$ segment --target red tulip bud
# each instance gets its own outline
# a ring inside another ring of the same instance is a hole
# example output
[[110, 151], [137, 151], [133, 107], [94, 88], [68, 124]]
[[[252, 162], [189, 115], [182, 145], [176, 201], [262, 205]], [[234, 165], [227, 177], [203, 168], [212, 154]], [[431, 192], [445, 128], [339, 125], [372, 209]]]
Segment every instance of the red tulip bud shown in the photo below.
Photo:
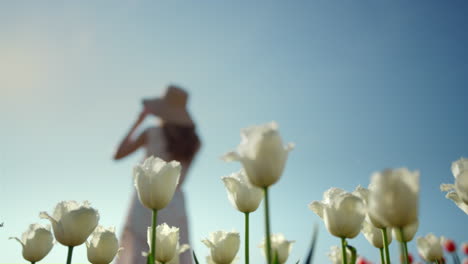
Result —
[[466, 255], [468, 255], [468, 243], [463, 243], [462, 248], [463, 253]]
[[409, 263], [413, 263], [414, 260], [413, 257], [411, 253], [408, 253], [408, 261]]
[[456, 251], [456, 245], [454, 241], [450, 239], [447, 239], [444, 243], [444, 247], [447, 252], [452, 253]]
[[356, 262], [356, 264], [370, 264], [370, 262], [368, 262], [365, 258], [361, 257], [359, 257]]

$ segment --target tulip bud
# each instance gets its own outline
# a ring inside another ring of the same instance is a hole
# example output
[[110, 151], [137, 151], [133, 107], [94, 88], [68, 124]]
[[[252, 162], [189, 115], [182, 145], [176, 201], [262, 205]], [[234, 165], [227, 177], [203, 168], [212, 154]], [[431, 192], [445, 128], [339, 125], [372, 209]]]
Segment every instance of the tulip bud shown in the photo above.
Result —
[[[157, 243], [155, 260], [161, 263], [167, 263], [174, 259], [178, 255], [179, 243], [179, 228], [175, 227], [170, 227], [165, 223], [157, 226], [156, 229], [156, 245]], [[147, 241], [150, 248], [151, 253], [151, 248], [152, 228], [148, 226], [147, 233]]]
[[442, 242], [443, 240], [443, 245], [446, 251], [450, 253], [451, 253], [455, 252], [457, 247], [456, 246], [455, 242], [453, 240], [449, 239], [444, 239], [443, 237]]
[[90, 242], [86, 242], [87, 250], [87, 256], [90, 263], [95, 264], [107, 264], [111, 263], [114, 258], [119, 250], [118, 240], [115, 233], [115, 228], [113, 227], [106, 229], [102, 226], [98, 226], [92, 234]]
[[418, 251], [424, 260], [432, 262], [434, 262], [443, 258], [443, 250], [441, 244], [441, 239], [437, 237], [430, 233], [430, 234], [426, 235], [426, 237], [418, 237], [417, 241], [417, 245]]
[[463, 243], [462, 246], [462, 252], [466, 255], [468, 255], [468, 243]]
[[[290, 241], [286, 240], [283, 234], [271, 234], [270, 236], [271, 246], [271, 250], [272, 254], [271, 259], [274, 259], [276, 253], [278, 258], [278, 262], [281, 264], [285, 263], [289, 255], [292, 248], [292, 244], [296, 241]], [[262, 252], [265, 257], [267, 253], [265, 238], [262, 243], [258, 246], [263, 249]]]
[[162, 159], [151, 156], [144, 161], [143, 164], [139, 164], [134, 167], [133, 175], [134, 177], [134, 184], [137, 191], [140, 202], [146, 207], [150, 209], [160, 210], [166, 207], [172, 199], [178, 183], [181, 171], [181, 167], [180, 163], [176, 161], [166, 162]]
[[77, 246], [83, 244], [96, 227], [99, 220], [99, 214], [94, 208], [90, 207], [89, 202], [85, 201], [81, 206], [75, 201], [61, 201], [55, 208], [53, 216], [51, 216], [46, 212], [40, 212], [40, 218], [48, 219], [52, 224], [54, 235], [57, 241], [63, 245], [68, 246]]
[[293, 144], [283, 145], [282, 139], [278, 131], [278, 126], [276, 122], [272, 122], [267, 124], [246, 128], [241, 131], [241, 143], [235, 152], [229, 152], [222, 157], [226, 161], [237, 161], [241, 162], [250, 181], [254, 185], [261, 188], [270, 186], [277, 182], [281, 176], [283, 172], [289, 151], [293, 149]]
[[333, 235], [340, 238], [353, 238], [357, 236], [361, 229], [362, 223], [365, 217], [365, 207], [363, 201], [355, 195], [338, 188], [331, 188], [325, 192], [323, 196], [323, 202], [315, 201], [309, 204], [309, 208], [321, 218], [322, 218], [329, 232]]
[[240, 245], [240, 237], [238, 232], [218, 231], [211, 233], [209, 238], [201, 241], [210, 249], [211, 253], [211, 257], [214, 262], [218, 264], [231, 264], [235, 257], [239, 249]]
[[419, 196], [419, 171], [412, 172], [405, 168], [389, 169], [379, 172], [373, 174], [371, 180], [369, 199], [369, 209], [380, 222], [389, 227], [403, 227], [413, 223], [418, 219]]
[[403, 227], [403, 231], [404, 241], [403, 238], [402, 238], [399, 230], [395, 228], [392, 229], [393, 233], [393, 235], [397, 241], [402, 242], [408, 242], [412, 240], [418, 229], [419, 225], [419, 221], [417, 221], [407, 226]]
[[18, 241], [22, 246], [22, 254], [24, 259], [31, 262], [37, 262], [41, 260], [49, 253], [53, 246], [53, 238], [52, 234], [50, 230], [50, 226], [45, 227], [45, 228], [38, 224], [31, 224], [26, 232], [23, 233], [21, 239], [14, 237], [10, 237], [10, 239], [14, 239]]
[[254, 212], [258, 207], [263, 198], [263, 190], [257, 187], [252, 185], [249, 181], [243, 170], [242, 169], [239, 173], [234, 173], [227, 177], [223, 177], [222, 179], [228, 192], [228, 197], [234, 207], [241, 212], [247, 213]]

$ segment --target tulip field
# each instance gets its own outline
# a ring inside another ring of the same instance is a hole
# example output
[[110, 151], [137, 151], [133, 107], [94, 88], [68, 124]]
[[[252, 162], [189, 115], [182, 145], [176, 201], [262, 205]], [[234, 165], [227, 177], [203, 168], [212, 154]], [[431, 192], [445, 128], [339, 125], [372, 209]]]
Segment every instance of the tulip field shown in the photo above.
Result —
[[[309, 209], [319, 216], [331, 236], [335, 237], [338, 245], [330, 248], [329, 259], [334, 264], [361, 264], [372, 263], [359, 255], [359, 248], [353, 245], [353, 238], [362, 233], [368, 241], [370, 245], [380, 252], [380, 263], [412, 263], [414, 258], [408, 251], [408, 243], [416, 242], [419, 255], [424, 262], [440, 264], [449, 262], [444, 257], [444, 250], [451, 254], [454, 264], [461, 264], [454, 241], [431, 233], [424, 236], [415, 238], [419, 224], [419, 185], [420, 173], [403, 168], [381, 170], [373, 174], [367, 188], [358, 185], [352, 193], [333, 186], [324, 192], [322, 201], [314, 201], [309, 204]], [[214, 231], [201, 241], [209, 250], [211, 254], [205, 258], [198, 258], [195, 251], [191, 250], [195, 263], [223, 264], [240, 263], [250, 264], [249, 214], [259, 209], [262, 199], [264, 204], [265, 235], [260, 247], [268, 264], [301, 263], [301, 261], [288, 259], [294, 246], [295, 240], [289, 240], [281, 233], [270, 233], [269, 188], [278, 182], [282, 175], [290, 153], [295, 145], [291, 143], [285, 145], [275, 122], [244, 128], [241, 133], [241, 141], [236, 150], [223, 155], [224, 161], [236, 161], [242, 164], [243, 169], [222, 179], [227, 191], [227, 196], [234, 209], [245, 215], [244, 232], [220, 230]], [[110, 264], [124, 248], [120, 247], [113, 227], [108, 228], [98, 225], [100, 216], [97, 210], [91, 206], [89, 202], [62, 201], [57, 204], [53, 213], [41, 212], [40, 217], [49, 220], [52, 227], [32, 223], [21, 238], [11, 238], [18, 241], [22, 247], [23, 258], [32, 264], [41, 262], [54, 246], [54, 238], [59, 243], [55, 246], [68, 251], [65, 264], [73, 264], [73, 248], [86, 244], [88, 261], [93, 264]], [[179, 245], [179, 228], [158, 222], [158, 211], [166, 207], [172, 199], [181, 174], [181, 164], [177, 161], [167, 162], [157, 157], [150, 156], [141, 164], [137, 164], [133, 170], [134, 184], [140, 201], [147, 209], [152, 211], [152, 226], [147, 227], [148, 252], [142, 252], [149, 264], [179, 264], [179, 254], [191, 249], [191, 245]], [[441, 184], [441, 190], [447, 192], [446, 196], [468, 215], [468, 159], [462, 158], [452, 163], [453, 184]], [[400, 243], [400, 259], [391, 259], [389, 243]], [[314, 248], [317, 241], [315, 237], [306, 258], [302, 263], [307, 264], [313, 263]], [[245, 250], [244, 259], [237, 259], [238, 250]], [[464, 250], [468, 255], [468, 244], [463, 244]]]

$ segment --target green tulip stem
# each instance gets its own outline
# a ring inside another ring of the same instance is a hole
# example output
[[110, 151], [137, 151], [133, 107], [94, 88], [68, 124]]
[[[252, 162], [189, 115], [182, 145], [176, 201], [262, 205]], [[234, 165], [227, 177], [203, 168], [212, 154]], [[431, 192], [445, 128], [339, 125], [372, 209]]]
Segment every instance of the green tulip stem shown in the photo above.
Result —
[[347, 264], [347, 259], [346, 244], [347, 244], [346, 242], [346, 238], [341, 238], [342, 252], [342, 264]]
[[249, 212], [246, 212], [245, 215], [245, 264], [249, 264]]
[[380, 253], [381, 263], [383, 264], [387, 263], [385, 262], [385, 258], [384, 254], [385, 256], [384, 250], [383, 248], [379, 248]]
[[455, 264], [460, 264], [460, 260], [456, 252], [454, 252], [452, 253], [453, 261]]
[[67, 263], [67, 264], [71, 264], [72, 259], [73, 247], [74, 246], [69, 246], [68, 248]]
[[406, 244], [405, 239], [403, 229], [402, 227], [398, 228], [399, 233], [400, 233], [402, 243], [401, 241], [402, 248], [401, 246], [402, 252], [402, 254], [404, 259], [403, 263], [405, 264], [409, 264], [408, 261], [408, 255], [407, 242]]
[[152, 228], [151, 247], [151, 257], [153, 261], [155, 261], [156, 253], [156, 235], [157, 217], [158, 209], [153, 209], [152, 220]]
[[37, 262], [31, 262], [31, 264], [35, 264]]
[[268, 264], [272, 264], [272, 262], [271, 257], [272, 259], [271, 250], [271, 246], [270, 229], [269, 216], [268, 187], [264, 187], [264, 195], [265, 199], [264, 203], [265, 207], [265, 217], [266, 235], [266, 239], [265, 237], [266, 243], [266, 247], [267, 262]]
[[387, 227], [386, 229], [385, 227], [381, 229], [382, 234], [383, 238], [385, 254], [385, 262], [381, 262], [387, 264], [391, 264], [390, 259], [389, 249], [388, 240]]

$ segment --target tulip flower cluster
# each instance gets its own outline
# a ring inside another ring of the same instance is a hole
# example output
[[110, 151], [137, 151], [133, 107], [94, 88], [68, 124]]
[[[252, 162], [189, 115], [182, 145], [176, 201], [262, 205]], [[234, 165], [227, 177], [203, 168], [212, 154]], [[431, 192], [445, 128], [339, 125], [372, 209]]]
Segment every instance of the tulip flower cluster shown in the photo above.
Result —
[[[106, 229], [102, 226], [98, 226], [99, 214], [87, 201], [80, 205], [77, 201], [62, 201], [56, 205], [54, 212], [52, 216], [45, 212], [40, 213], [40, 218], [48, 219], [52, 223], [53, 236], [49, 226], [44, 227], [38, 224], [31, 224], [26, 232], [23, 234], [21, 239], [14, 237], [22, 246], [24, 259], [32, 263], [35, 263], [43, 259], [51, 250], [54, 243], [53, 241], [54, 235], [57, 242], [68, 247], [67, 264], [71, 264], [73, 248], [86, 242], [88, 261], [93, 264], [110, 264], [119, 251], [119, 247], [114, 228], [110, 228]], [[91, 236], [90, 243], [86, 240]]]
[[[358, 256], [357, 251], [349, 242], [362, 233], [369, 243], [379, 251], [382, 264], [391, 264], [389, 245], [394, 239], [400, 243], [402, 261], [406, 264], [411, 263], [412, 257], [407, 248], [407, 243], [413, 240], [419, 226], [419, 171], [411, 171], [405, 168], [383, 170], [372, 174], [367, 189], [359, 185], [351, 192], [333, 187], [324, 192], [322, 201], [312, 201], [307, 207], [322, 219], [329, 233], [340, 240], [342, 247], [333, 246], [328, 256], [332, 263], [341, 264], [371, 263], [362, 256]], [[286, 239], [283, 234], [271, 234], [270, 226], [269, 193], [270, 188], [279, 181], [284, 171], [289, 153], [293, 148], [293, 144], [284, 144], [275, 122], [241, 129], [241, 141], [236, 150], [223, 155], [224, 161], [238, 161], [242, 166], [241, 170], [221, 178], [227, 191], [227, 197], [233, 207], [244, 215], [244, 237], [245, 263], [249, 264], [249, 215], [257, 210], [263, 199], [265, 222], [265, 236], [259, 246], [268, 264], [286, 264], [294, 242]], [[98, 227], [99, 213], [86, 202], [80, 204], [74, 201], [65, 201], [58, 203], [52, 216], [45, 212], [40, 212], [40, 217], [49, 220], [53, 227], [31, 224], [21, 238], [12, 238], [21, 243], [23, 258], [32, 263], [42, 260], [52, 249], [54, 237], [58, 243], [68, 247], [67, 264], [71, 263], [73, 248], [86, 243], [88, 261], [93, 264], [110, 264], [120, 249], [114, 228]], [[149, 251], [144, 253], [149, 264], [179, 264], [179, 254], [189, 249], [189, 245], [179, 245], [179, 228], [169, 226], [165, 223], [158, 224], [157, 219], [158, 211], [166, 207], [173, 198], [182, 171], [181, 164], [177, 161], [168, 162], [156, 157], [149, 157], [142, 163], [135, 166], [133, 170], [134, 184], [141, 204], [152, 211], [152, 224], [148, 229], [147, 235]], [[201, 242], [209, 248], [211, 254], [206, 257], [206, 262], [216, 264], [232, 264], [238, 259], [236, 255], [241, 247], [241, 233], [234, 231], [219, 230], [212, 233]], [[440, 189], [448, 192], [446, 197], [454, 201], [458, 207], [468, 214], [468, 159], [462, 158], [452, 163], [451, 169], [455, 180], [454, 184], [441, 184]], [[452, 254], [455, 263], [460, 263], [456, 251], [456, 244], [451, 240], [431, 234], [422, 237], [418, 237], [416, 241], [418, 252], [422, 259], [427, 262], [444, 263], [443, 249]], [[468, 256], [468, 244], [463, 244], [462, 249]]]

